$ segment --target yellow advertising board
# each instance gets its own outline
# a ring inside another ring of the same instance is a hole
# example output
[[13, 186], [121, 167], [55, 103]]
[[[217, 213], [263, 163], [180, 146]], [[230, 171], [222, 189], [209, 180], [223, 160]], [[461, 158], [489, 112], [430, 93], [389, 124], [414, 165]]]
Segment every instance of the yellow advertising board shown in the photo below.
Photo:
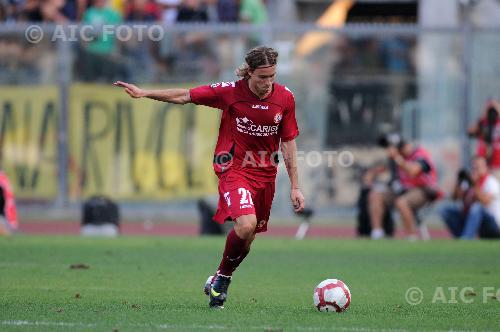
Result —
[[[177, 198], [190, 198], [216, 192], [216, 178], [211, 167], [220, 116], [217, 110], [191, 104], [181, 106], [144, 99], [132, 99], [121, 89], [111, 86], [74, 84], [70, 87], [68, 123], [68, 150], [69, 199], [74, 200], [97, 194], [108, 195], [116, 199], [135, 200], [163, 200]], [[52, 199], [57, 196], [57, 113], [58, 90], [54, 88], [38, 88], [18, 87], [1, 89], [0, 98], [3, 107], [0, 122], [3, 148], [0, 152], [4, 167], [11, 178], [18, 197]]]
[[57, 165], [57, 139], [58, 133], [57, 129], [58, 107], [58, 91], [56, 87], [9, 87], [1, 86], [0, 91], [0, 166], [6, 173], [13, 185], [16, 197], [31, 199], [54, 199], [57, 195], [58, 172]]

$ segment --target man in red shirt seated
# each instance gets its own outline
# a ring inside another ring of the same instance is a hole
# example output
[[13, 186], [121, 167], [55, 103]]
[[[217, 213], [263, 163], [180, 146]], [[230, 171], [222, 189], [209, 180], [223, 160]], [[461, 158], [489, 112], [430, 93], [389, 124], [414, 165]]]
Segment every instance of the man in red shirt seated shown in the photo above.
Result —
[[[432, 202], [441, 195], [437, 185], [437, 178], [436, 169], [429, 153], [426, 149], [420, 146], [416, 146], [406, 141], [396, 134], [392, 134], [384, 145], [389, 158], [395, 166], [395, 179], [392, 180], [389, 187], [374, 187], [369, 195], [369, 209], [372, 228], [371, 237], [374, 239], [379, 239], [385, 236], [382, 226], [382, 222], [384, 214], [387, 208], [393, 205], [398, 211], [401, 216], [406, 234], [409, 239], [416, 239], [416, 211], [427, 203]], [[388, 167], [378, 167], [377, 172], [384, 172]]]

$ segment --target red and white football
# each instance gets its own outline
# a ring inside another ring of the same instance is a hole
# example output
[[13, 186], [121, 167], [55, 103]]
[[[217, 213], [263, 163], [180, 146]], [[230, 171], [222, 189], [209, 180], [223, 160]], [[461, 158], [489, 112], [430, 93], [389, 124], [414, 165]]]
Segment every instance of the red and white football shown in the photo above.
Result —
[[348, 309], [351, 302], [351, 294], [349, 289], [345, 283], [340, 280], [336, 279], [327, 279], [318, 284], [319, 285], [315, 288], [313, 296], [314, 304], [319, 311], [324, 312], [343, 312]]

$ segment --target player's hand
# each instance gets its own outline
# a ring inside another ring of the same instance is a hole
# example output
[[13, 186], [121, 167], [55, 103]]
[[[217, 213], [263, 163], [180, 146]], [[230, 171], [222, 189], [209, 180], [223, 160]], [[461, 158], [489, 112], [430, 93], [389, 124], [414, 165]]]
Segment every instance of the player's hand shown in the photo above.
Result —
[[300, 189], [296, 188], [291, 190], [290, 196], [295, 213], [296, 212], [300, 212], [304, 209], [305, 205], [305, 200], [303, 195]]
[[120, 81], [116, 81], [113, 85], [125, 88], [125, 91], [133, 98], [140, 98], [146, 96], [146, 92], [133, 84], [132, 84]]

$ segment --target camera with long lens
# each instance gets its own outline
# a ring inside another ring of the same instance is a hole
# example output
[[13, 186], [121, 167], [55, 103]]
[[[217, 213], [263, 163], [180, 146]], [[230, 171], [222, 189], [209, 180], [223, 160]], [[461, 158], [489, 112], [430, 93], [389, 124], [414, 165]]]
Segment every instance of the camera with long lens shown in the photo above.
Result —
[[399, 134], [395, 133], [388, 133], [390, 134], [385, 134], [379, 137], [377, 141], [377, 144], [381, 147], [386, 148], [391, 147], [395, 147], [399, 149], [402, 148], [405, 143], [403, 139]]
[[[402, 185], [399, 179], [398, 172], [398, 167], [394, 160], [390, 159], [389, 162], [390, 180], [388, 184], [389, 188], [395, 195], [399, 195], [403, 193], [405, 189]], [[389, 133], [383, 135], [378, 138], [377, 143], [380, 147], [386, 148], [393, 147], [397, 148], [399, 150], [404, 146], [405, 142], [403, 138], [399, 134], [395, 133]]]
[[465, 191], [471, 187], [473, 183], [470, 173], [465, 169], [460, 169], [457, 175], [457, 181], [460, 188]]

